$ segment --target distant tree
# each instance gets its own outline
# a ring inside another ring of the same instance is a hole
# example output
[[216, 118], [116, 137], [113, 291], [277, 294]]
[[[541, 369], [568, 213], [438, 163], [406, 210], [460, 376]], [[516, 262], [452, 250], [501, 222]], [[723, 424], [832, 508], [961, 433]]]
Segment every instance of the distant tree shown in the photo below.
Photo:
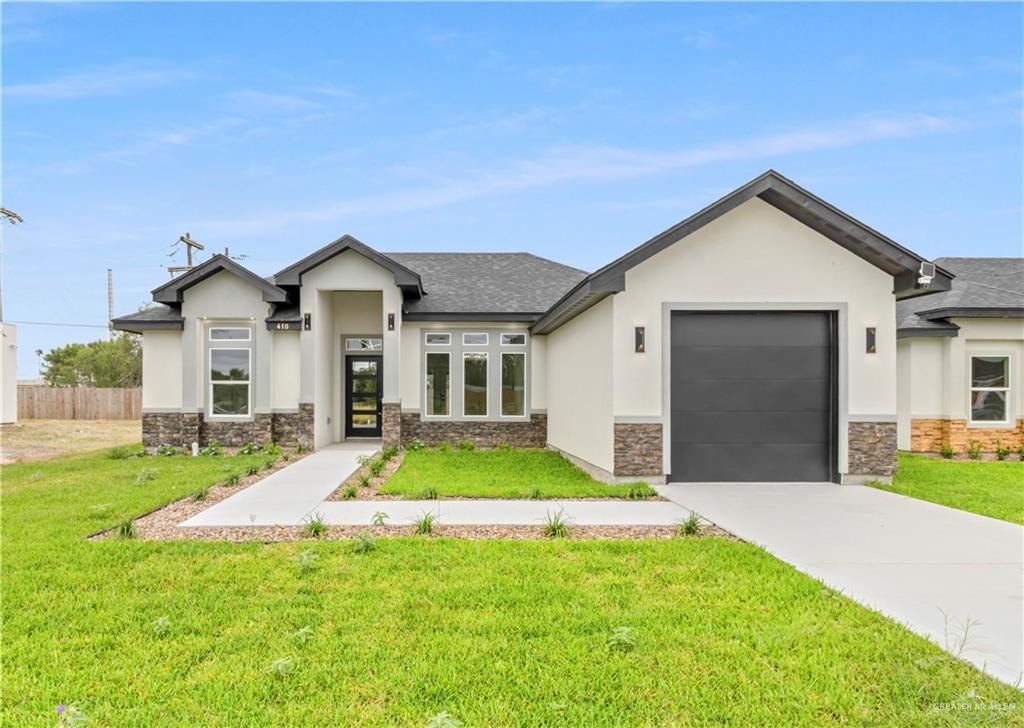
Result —
[[141, 348], [138, 336], [121, 333], [110, 339], [103, 339], [86, 344], [74, 343], [52, 349], [42, 357], [42, 377], [50, 386], [61, 387], [86, 386], [95, 387], [135, 387], [141, 385]]

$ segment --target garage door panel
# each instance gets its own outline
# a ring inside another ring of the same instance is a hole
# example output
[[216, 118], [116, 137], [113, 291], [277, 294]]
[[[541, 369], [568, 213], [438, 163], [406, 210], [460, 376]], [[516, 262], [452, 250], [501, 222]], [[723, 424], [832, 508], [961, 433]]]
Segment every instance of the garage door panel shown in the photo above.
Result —
[[677, 470], [685, 469], [687, 482], [818, 482], [822, 480], [821, 472], [829, 466], [820, 445], [704, 445], [690, 444], [677, 449], [673, 448], [673, 458], [680, 458], [679, 465], [673, 464], [672, 480], [677, 480]]
[[681, 335], [673, 341], [699, 341], [701, 345], [726, 347], [745, 346], [761, 347], [778, 346], [819, 346], [829, 338], [829, 322], [827, 317], [820, 312], [745, 312], [737, 316], [731, 313], [686, 314], [683, 320], [674, 326], [674, 332]]
[[769, 379], [773, 378], [792, 379], [827, 378], [830, 370], [829, 351], [828, 347], [711, 347], [681, 345], [672, 347], [672, 367], [688, 378], [708, 378], [721, 379], [744, 378]]
[[677, 404], [673, 412], [716, 411], [756, 411], [774, 408], [789, 411], [805, 411], [819, 409], [827, 400], [829, 384], [828, 379], [780, 379], [770, 380], [736, 379], [726, 381], [706, 379], [686, 379], [673, 384], [673, 396]]
[[763, 412], [745, 412], [681, 413], [678, 417], [674, 416], [671, 437], [673, 443], [766, 444], [815, 444], [819, 446], [828, 442], [828, 411], [794, 412]]

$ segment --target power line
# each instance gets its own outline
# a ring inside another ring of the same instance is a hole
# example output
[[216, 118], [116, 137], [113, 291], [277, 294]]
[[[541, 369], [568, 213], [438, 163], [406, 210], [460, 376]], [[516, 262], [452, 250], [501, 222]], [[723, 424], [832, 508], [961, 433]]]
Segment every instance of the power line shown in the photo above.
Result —
[[82, 327], [106, 329], [109, 327], [105, 325], [90, 324], [72, 323], [50, 322], [26, 321], [8, 321], [7, 323], [22, 325], [41, 325], [50, 326], [73, 327]]

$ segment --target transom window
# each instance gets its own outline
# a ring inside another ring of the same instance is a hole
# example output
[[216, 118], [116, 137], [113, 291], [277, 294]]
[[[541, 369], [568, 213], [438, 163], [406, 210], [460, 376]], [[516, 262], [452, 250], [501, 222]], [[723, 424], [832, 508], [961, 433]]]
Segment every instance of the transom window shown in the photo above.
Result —
[[250, 409], [250, 367], [251, 353], [249, 348], [210, 348], [210, 416], [248, 416]]
[[347, 351], [382, 351], [383, 347], [383, 342], [381, 338], [347, 338], [345, 341], [345, 347]]
[[462, 339], [463, 343], [463, 346], [487, 346], [489, 342], [489, 335], [486, 333], [463, 333]]
[[1008, 406], [1010, 382], [1009, 377], [1009, 356], [970, 356], [970, 377], [971, 421], [983, 423], [1007, 423], [1009, 418]]
[[501, 346], [517, 346], [526, 344], [526, 337], [525, 333], [503, 333], [501, 336]]
[[426, 345], [436, 345], [447, 346], [451, 344], [451, 333], [426, 333]]
[[251, 329], [247, 327], [212, 327], [209, 331], [209, 338], [213, 341], [249, 341], [251, 337]]

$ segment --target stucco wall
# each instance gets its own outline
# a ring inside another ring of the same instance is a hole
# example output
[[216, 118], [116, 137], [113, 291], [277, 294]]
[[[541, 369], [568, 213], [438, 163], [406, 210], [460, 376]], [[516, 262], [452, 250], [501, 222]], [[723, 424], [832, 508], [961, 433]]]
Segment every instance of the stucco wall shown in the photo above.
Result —
[[142, 392], [144, 409], [179, 409], [182, 405], [182, 331], [145, 331], [142, 336], [142, 361], [143, 371]]
[[609, 472], [613, 471], [613, 298], [608, 298], [547, 335], [547, 387], [548, 441], [553, 446]]
[[271, 337], [273, 349], [271, 407], [275, 410], [298, 410], [299, 400], [300, 357], [299, 331], [273, 331]]

